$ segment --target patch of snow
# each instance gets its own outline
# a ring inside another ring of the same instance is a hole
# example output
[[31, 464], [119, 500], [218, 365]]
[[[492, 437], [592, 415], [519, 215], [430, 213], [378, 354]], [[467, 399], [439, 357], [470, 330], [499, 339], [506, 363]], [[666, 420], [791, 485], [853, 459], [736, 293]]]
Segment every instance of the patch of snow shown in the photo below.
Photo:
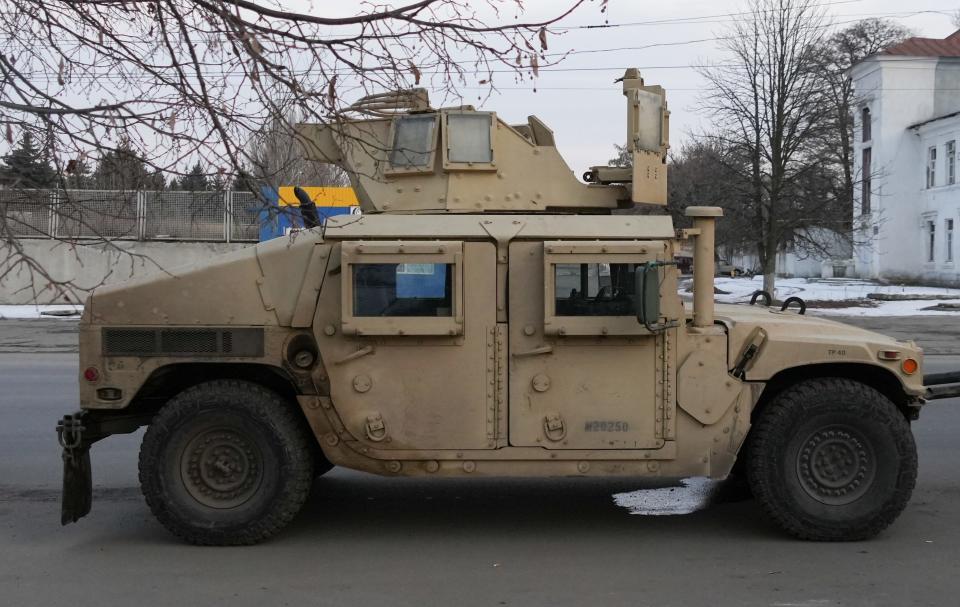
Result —
[[643, 490], [614, 494], [613, 499], [616, 505], [627, 509], [630, 514], [653, 516], [678, 515], [688, 514], [705, 508], [709, 506], [721, 482], [702, 477], [694, 477], [681, 480], [681, 486]]
[[[866, 299], [868, 294], [873, 293], [935, 296], [942, 295], [948, 299], [905, 300], [901, 301], [882, 301], [870, 300], [870, 307], [854, 305], [845, 307], [817, 308], [808, 308], [807, 314], [815, 315], [872, 316], [957, 315], [960, 310], [923, 310], [941, 303], [959, 303], [955, 298], [960, 296], [960, 289], [956, 288], [880, 284], [869, 280], [839, 278], [833, 279], [809, 278], [781, 278], [776, 281], [774, 298], [782, 300], [794, 295], [808, 301], [838, 301]], [[762, 288], [762, 275], [751, 278], [716, 277], [714, 286], [727, 293], [714, 295], [717, 303], [748, 303], [753, 292]], [[686, 290], [692, 282], [688, 279], [681, 282], [680, 290], [682, 295], [691, 296]]]
[[[0, 305], [0, 319], [27, 319], [50, 318], [59, 318], [69, 320], [75, 320], [79, 318], [83, 311], [83, 306], [79, 305]], [[76, 312], [75, 316], [49, 316], [40, 314], [43, 312], [62, 312], [67, 311]]]

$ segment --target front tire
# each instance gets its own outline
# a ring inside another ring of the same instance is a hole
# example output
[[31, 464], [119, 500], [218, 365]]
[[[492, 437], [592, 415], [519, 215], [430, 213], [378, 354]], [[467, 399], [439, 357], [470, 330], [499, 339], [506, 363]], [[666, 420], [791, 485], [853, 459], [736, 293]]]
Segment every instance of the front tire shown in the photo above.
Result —
[[294, 518], [306, 501], [314, 475], [314, 454], [302, 421], [295, 416], [294, 409], [277, 394], [257, 384], [231, 380], [217, 380], [191, 387], [172, 398], [151, 422], [141, 445], [139, 466], [141, 489], [152, 512], [169, 531], [188, 542], [203, 545], [245, 545], [258, 543], [274, 535]]
[[915, 485], [917, 470], [917, 454], [909, 423], [890, 400], [871, 387], [849, 379], [822, 378], [803, 381], [779, 394], [762, 412], [751, 433], [747, 465], [748, 478], [753, 493], [768, 515], [785, 531], [802, 539], [822, 541], [853, 541], [873, 537], [893, 522], [906, 506]]

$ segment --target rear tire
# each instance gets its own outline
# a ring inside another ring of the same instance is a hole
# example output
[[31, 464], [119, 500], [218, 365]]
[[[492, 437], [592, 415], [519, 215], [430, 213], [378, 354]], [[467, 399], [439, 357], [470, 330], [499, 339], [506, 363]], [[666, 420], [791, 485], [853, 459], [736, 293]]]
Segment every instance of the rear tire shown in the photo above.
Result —
[[824, 541], [853, 541], [873, 537], [893, 522], [906, 506], [915, 485], [917, 470], [917, 454], [909, 423], [890, 400], [871, 387], [848, 379], [823, 378], [803, 381], [779, 394], [762, 412], [751, 433], [747, 465], [748, 478], [753, 493], [768, 515], [785, 531], [801, 539]]
[[152, 420], [141, 445], [139, 468], [141, 489], [152, 512], [167, 529], [187, 542], [204, 545], [245, 545], [258, 543], [274, 535], [294, 518], [306, 501], [314, 475], [314, 453], [302, 421], [296, 417], [295, 410], [277, 394], [255, 383], [220, 379], [194, 386], [173, 397]]

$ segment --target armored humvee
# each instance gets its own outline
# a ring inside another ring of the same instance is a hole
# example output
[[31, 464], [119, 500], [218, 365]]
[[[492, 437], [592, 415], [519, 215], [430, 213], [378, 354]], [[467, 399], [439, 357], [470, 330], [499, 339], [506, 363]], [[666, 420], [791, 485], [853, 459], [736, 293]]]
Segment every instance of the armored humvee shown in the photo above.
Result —
[[[468, 106], [433, 109], [422, 89], [367, 96], [352, 106], [354, 120], [298, 127], [315, 160], [336, 163], [349, 173], [364, 215], [335, 217], [320, 226], [187, 268], [98, 289], [86, 303], [80, 328], [80, 412], [62, 418], [58, 430], [64, 456], [63, 524], [82, 518], [91, 507], [90, 444], [146, 425], [139, 465], [143, 494], [154, 515], [174, 534], [197, 544], [250, 544], [272, 536], [299, 512], [316, 477], [336, 465], [388, 476], [551, 476], [722, 477], [739, 472], [771, 518], [792, 535], [817, 541], [869, 538], [890, 524], [905, 507], [916, 481], [917, 457], [910, 426], [926, 399], [957, 394], [955, 384], [925, 388], [917, 345], [802, 314], [804, 306], [772, 307], [768, 294], [756, 305], [713, 305], [715, 207], [689, 207], [694, 227], [676, 231], [669, 215], [616, 215], [611, 211], [638, 204], [665, 205], [669, 113], [662, 87], [648, 86], [632, 68], [623, 78], [631, 168], [592, 166], [580, 182], [560, 157], [550, 128], [534, 116], [518, 126]], [[695, 259], [692, 309], [681, 300], [673, 251], [691, 240]]]

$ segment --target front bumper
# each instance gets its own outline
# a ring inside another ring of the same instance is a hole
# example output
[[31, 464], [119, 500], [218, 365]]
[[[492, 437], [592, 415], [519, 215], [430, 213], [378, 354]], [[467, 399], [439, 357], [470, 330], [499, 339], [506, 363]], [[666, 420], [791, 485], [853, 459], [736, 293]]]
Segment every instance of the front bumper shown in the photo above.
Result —
[[113, 434], [130, 433], [149, 422], [150, 416], [128, 414], [120, 415], [81, 410], [72, 414], [64, 416], [58, 423], [56, 429], [59, 443], [62, 448], [63, 470], [63, 481], [61, 511], [61, 524], [65, 525], [77, 521], [90, 512], [92, 504], [92, 470], [90, 456], [90, 445]]

